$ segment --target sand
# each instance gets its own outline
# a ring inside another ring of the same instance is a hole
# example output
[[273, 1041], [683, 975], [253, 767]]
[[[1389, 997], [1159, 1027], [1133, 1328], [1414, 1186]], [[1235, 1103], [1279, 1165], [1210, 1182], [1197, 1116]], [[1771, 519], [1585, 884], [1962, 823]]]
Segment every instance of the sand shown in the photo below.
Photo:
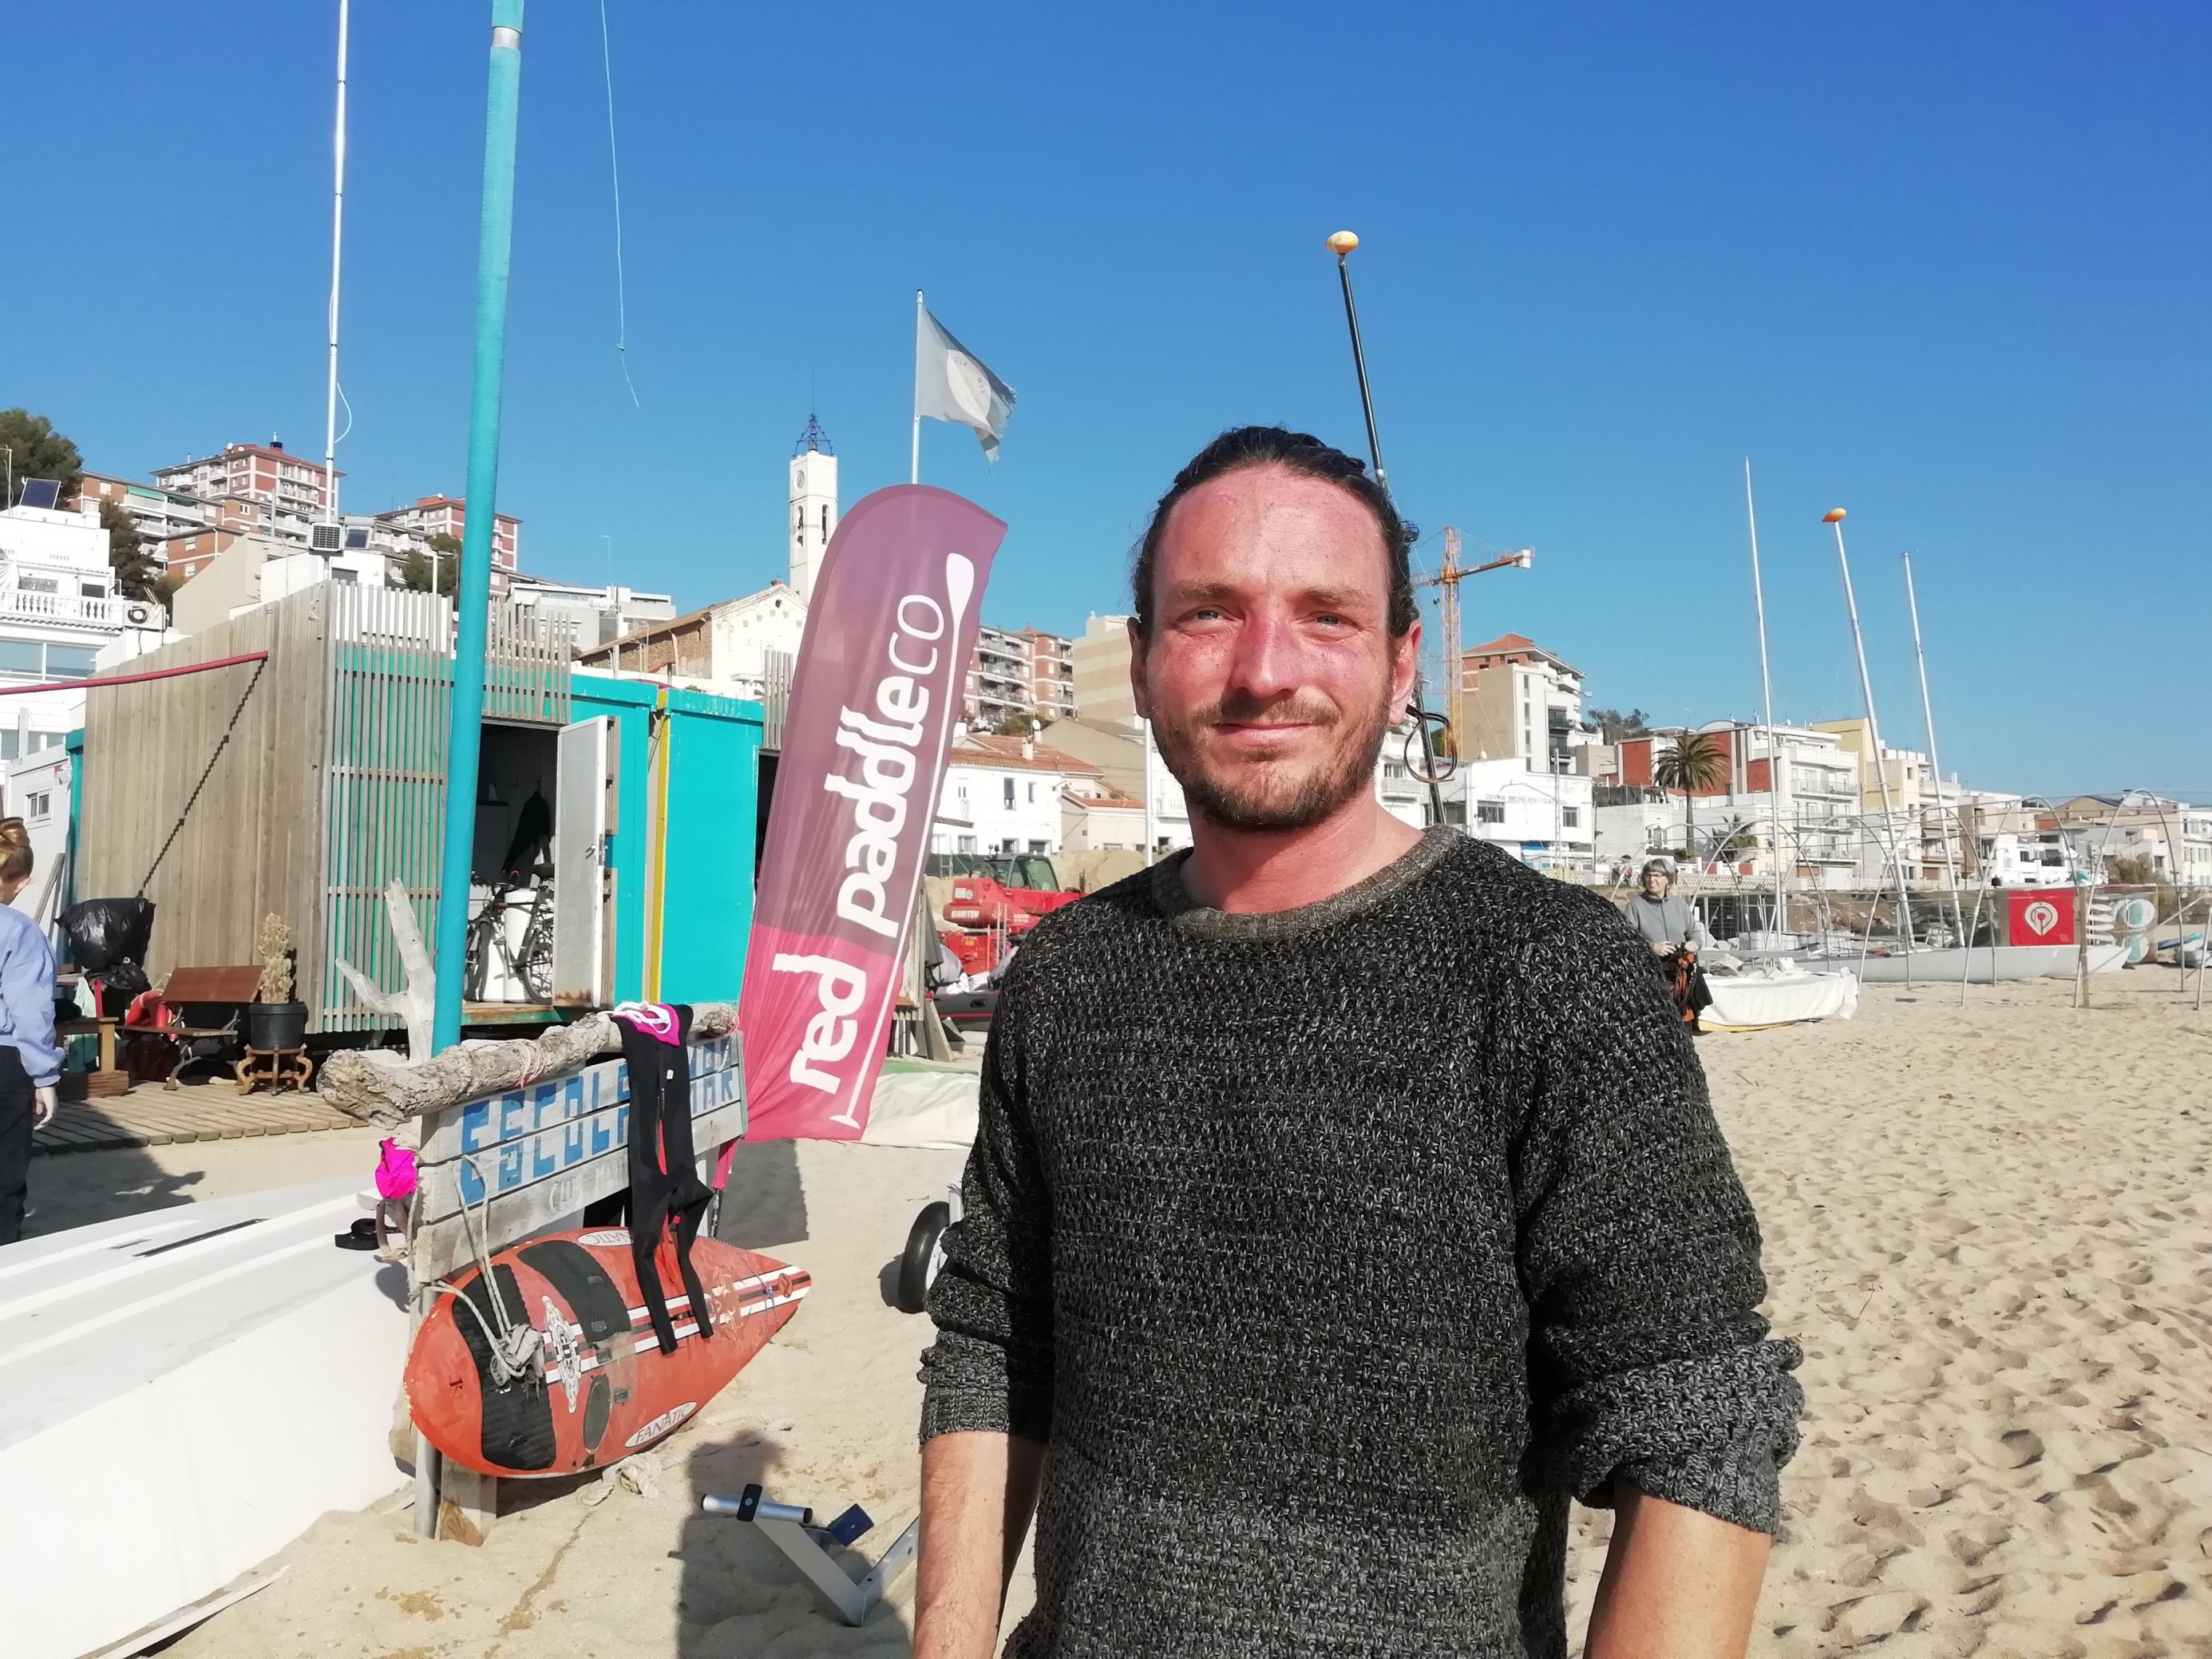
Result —
[[[1785, 1516], [1752, 1649], [1783, 1659], [1875, 1650], [1889, 1659], [1974, 1655], [2178, 1659], [2212, 1655], [2212, 1018], [2175, 997], [2170, 969], [2104, 978], [2093, 1008], [2074, 1011], [2063, 982], [1942, 990], [1869, 988], [1856, 1021], [1704, 1040], [1717, 1109], [1763, 1218], [1776, 1325], [1807, 1348], [1805, 1444], [1784, 1478]], [[751, 1529], [697, 1514], [696, 1495], [763, 1479], [773, 1496], [833, 1509], [859, 1500], [884, 1524], [861, 1547], [872, 1558], [915, 1512], [915, 1358], [927, 1329], [885, 1304], [884, 1274], [915, 1210], [955, 1175], [957, 1156], [831, 1146], [746, 1149], [726, 1236], [808, 1265], [819, 1288], [789, 1328], [709, 1410], [660, 1449], [649, 1496], [601, 1482], [507, 1488], [513, 1508], [483, 1549], [415, 1541], [399, 1509], [328, 1518], [283, 1556], [287, 1577], [174, 1646], [184, 1659], [627, 1656], [732, 1659], [906, 1650], [912, 1576], [866, 1627], [843, 1629]], [[1570, 1595], [1580, 1630], [1601, 1565], [1605, 1516], [1581, 1515]]]

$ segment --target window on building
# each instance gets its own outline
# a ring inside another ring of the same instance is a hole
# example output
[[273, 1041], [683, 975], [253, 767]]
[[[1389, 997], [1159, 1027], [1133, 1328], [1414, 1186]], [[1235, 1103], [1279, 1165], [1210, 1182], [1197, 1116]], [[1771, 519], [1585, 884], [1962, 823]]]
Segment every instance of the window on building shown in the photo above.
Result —
[[1503, 823], [1505, 818], [1504, 802], [1501, 799], [1486, 799], [1477, 801], [1477, 823]]
[[[1002, 779], [1003, 789], [1003, 805], [1011, 810], [1017, 803], [1015, 780], [1011, 777]], [[1014, 850], [1010, 842], [1004, 850]]]
[[1562, 823], [1564, 827], [1570, 828], [1580, 827], [1579, 807], [1564, 807], [1562, 811]]
[[977, 838], [971, 835], [963, 835], [956, 837], [956, 851], [964, 854], [975, 854], [977, 850]]
[[81, 582], [80, 586], [80, 598], [97, 599], [107, 597], [107, 590], [99, 584], [91, 582]]
[[25, 575], [18, 578], [17, 586], [23, 590], [47, 593], [55, 593], [58, 592], [58, 584], [55, 579]]
[[1012, 838], [1001, 839], [998, 850], [1001, 854], [1012, 854], [1020, 852], [1020, 844], [1018, 839]]
[[1048, 842], [1043, 840], [1032, 839], [1028, 843], [1028, 851], [1033, 854], [1045, 854], [1048, 851]]
[[46, 647], [45, 677], [51, 680], [66, 680], [89, 677], [96, 672], [96, 653], [93, 648], [52, 645]]
[[52, 792], [40, 792], [28, 794], [27, 816], [33, 819], [42, 819], [50, 816], [52, 811]]
[[43, 673], [42, 649], [37, 642], [0, 640], [0, 673], [19, 674], [38, 676]]
[[[1033, 781], [1028, 783], [1027, 791], [1027, 799], [1031, 804], [1036, 803], [1038, 798], [1038, 784]], [[1032, 850], [1042, 850], [1033, 847]]]

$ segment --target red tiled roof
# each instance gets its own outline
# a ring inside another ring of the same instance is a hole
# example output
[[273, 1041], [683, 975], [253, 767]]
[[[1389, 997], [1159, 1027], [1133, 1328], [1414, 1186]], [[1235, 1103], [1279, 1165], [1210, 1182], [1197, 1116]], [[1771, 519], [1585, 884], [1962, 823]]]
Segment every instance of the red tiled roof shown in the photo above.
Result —
[[1463, 659], [1492, 656], [1502, 656], [1522, 653], [1532, 653], [1579, 675], [1580, 671], [1553, 653], [1540, 646], [1526, 636], [1515, 633], [1509, 633], [1484, 644], [1467, 648], [1462, 653]]
[[1102, 769], [1043, 744], [1036, 744], [1033, 756], [1024, 756], [1022, 738], [971, 733], [951, 748], [948, 763], [1052, 771], [1100, 776]]

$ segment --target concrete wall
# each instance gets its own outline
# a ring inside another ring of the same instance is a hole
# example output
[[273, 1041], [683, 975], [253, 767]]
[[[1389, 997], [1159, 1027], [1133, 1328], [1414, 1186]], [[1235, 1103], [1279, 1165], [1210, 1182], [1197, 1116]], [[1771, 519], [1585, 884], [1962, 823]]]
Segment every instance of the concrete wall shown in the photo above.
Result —
[[188, 637], [228, 622], [238, 609], [257, 604], [260, 597], [260, 569], [273, 553], [290, 550], [261, 536], [237, 538], [177, 592], [171, 609], [177, 630]]
[[1084, 634], [1074, 641], [1072, 654], [1075, 705], [1079, 714], [1089, 722], [1132, 724], [1137, 718], [1133, 697], [1129, 688], [1131, 653], [1127, 635], [1128, 618], [1120, 616], [1093, 616], [1087, 621]]

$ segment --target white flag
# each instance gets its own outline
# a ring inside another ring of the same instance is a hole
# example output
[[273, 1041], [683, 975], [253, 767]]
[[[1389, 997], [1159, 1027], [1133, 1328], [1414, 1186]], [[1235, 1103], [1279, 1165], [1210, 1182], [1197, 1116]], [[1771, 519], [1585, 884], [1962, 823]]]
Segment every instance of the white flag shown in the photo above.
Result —
[[915, 400], [915, 415], [969, 426], [975, 431], [988, 460], [995, 461], [1000, 441], [1016, 400], [1015, 392], [970, 353], [925, 308], [918, 306]]

